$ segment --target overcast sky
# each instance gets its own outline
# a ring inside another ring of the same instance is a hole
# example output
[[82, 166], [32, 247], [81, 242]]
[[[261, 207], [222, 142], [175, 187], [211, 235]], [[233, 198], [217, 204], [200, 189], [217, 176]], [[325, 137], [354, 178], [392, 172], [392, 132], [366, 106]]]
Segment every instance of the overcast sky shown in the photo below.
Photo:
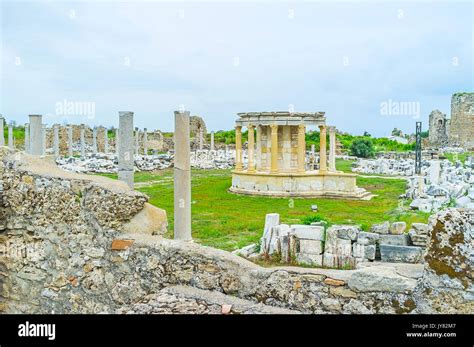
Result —
[[[452, 1], [390, 2], [383, 4], [368, 1], [346, 2], [281, 2], [274, 4], [263, 1], [168, 2], [164, 1], [92, 1], [74, 2], [1, 0], [1, 81], [0, 112], [9, 120], [26, 123], [28, 114], [43, 114], [47, 124], [70, 122], [112, 126], [118, 125], [118, 110], [134, 111], [136, 126], [167, 131], [173, 130], [173, 111], [183, 107], [204, 118], [209, 129], [232, 129], [237, 112], [290, 110], [299, 111], [325, 111], [328, 123], [342, 130], [358, 134], [366, 130], [377, 136], [388, 135], [394, 126], [413, 133], [416, 120], [422, 120], [426, 129], [429, 112], [436, 108], [450, 115], [450, 96], [457, 91], [473, 91], [473, 3]], [[79, 108], [81, 102], [93, 107], [93, 113], [87, 113]], [[66, 101], [77, 107], [66, 111], [59, 108]], [[408, 106], [401, 112], [397, 112], [397, 106]]]

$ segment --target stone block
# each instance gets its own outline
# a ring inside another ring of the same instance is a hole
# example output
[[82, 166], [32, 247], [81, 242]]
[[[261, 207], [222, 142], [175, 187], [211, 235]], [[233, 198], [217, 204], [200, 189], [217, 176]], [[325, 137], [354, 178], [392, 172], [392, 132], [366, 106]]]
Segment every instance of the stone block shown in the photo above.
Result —
[[381, 260], [385, 262], [393, 262], [414, 263], [418, 263], [422, 261], [422, 256], [423, 250], [421, 247], [411, 246], [405, 246], [387, 245], [381, 244], [380, 247], [381, 256]]
[[409, 237], [406, 233], [402, 235], [381, 235], [380, 242], [379, 240], [380, 245], [391, 245], [404, 246], [408, 246], [409, 244]]
[[113, 250], [125, 250], [131, 246], [134, 242], [134, 240], [124, 239], [116, 239], [112, 241], [111, 248]]
[[396, 235], [400, 235], [404, 233], [406, 229], [406, 223], [404, 222], [394, 222], [390, 227], [390, 234]]
[[318, 255], [323, 253], [323, 248], [322, 241], [301, 239], [300, 241], [299, 239], [299, 253], [308, 254], [313, 254]]
[[290, 229], [290, 233], [300, 239], [314, 240], [323, 241], [325, 236], [324, 227], [322, 226], [300, 225], [292, 225]]
[[358, 235], [361, 229], [357, 226], [351, 225], [336, 225], [332, 228], [337, 228], [337, 232], [338, 238], [343, 239], [352, 240], [356, 240]]
[[374, 260], [375, 258], [376, 246], [374, 245], [362, 245], [358, 243], [355, 243], [351, 246], [353, 247], [353, 251], [352, 253], [353, 257], [363, 259]]
[[375, 224], [371, 226], [370, 232], [374, 233], [383, 234], [388, 234], [389, 232], [390, 225], [388, 221], [385, 222], [380, 224]]
[[380, 239], [380, 234], [368, 232], [360, 232], [358, 235], [358, 237], [357, 242], [361, 244], [376, 244]]
[[354, 268], [356, 264], [356, 261], [354, 257], [350, 256], [340, 256], [330, 253], [326, 253], [326, 251], [323, 255], [323, 266], [331, 268]]
[[412, 223], [411, 228], [418, 234], [428, 234], [428, 225], [423, 223]]
[[298, 264], [303, 265], [318, 266], [322, 266], [323, 264], [323, 256], [321, 255], [302, 253], [296, 253], [296, 260]]

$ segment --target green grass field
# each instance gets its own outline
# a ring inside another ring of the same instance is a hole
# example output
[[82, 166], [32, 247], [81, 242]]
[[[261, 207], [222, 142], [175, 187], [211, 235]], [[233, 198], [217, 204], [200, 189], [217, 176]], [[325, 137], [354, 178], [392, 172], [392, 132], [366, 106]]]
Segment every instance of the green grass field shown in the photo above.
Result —
[[[294, 224], [301, 223], [306, 218], [313, 216], [321, 217], [331, 223], [339, 223], [360, 224], [365, 231], [373, 224], [387, 220], [396, 221], [405, 221], [409, 225], [413, 222], [427, 222], [428, 214], [410, 212], [404, 207], [400, 208], [397, 197], [404, 192], [406, 183], [400, 179], [366, 178], [358, 177], [358, 185], [365, 188], [378, 195], [369, 201], [332, 200], [328, 199], [296, 199], [243, 196], [228, 193], [231, 182], [231, 170], [193, 170], [192, 175], [192, 219], [193, 239], [202, 244], [230, 251], [258, 241], [262, 234], [266, 213], [279, 213], [282, 223]], [[167, 237], [172, 237], [173, 223], [173, 170], [164, 170], [156, 173], [136, 173], [135, 178], [137, 189], [150, 197], [150, 203], [167, 211], [169, 224]], [[350, 162], [338, 161], [338, 169], [350, 170]], [[310, 210], [313, 204], [319, 205], [317, 214]], [[106, 175], [115, 179], [117, 175]]]

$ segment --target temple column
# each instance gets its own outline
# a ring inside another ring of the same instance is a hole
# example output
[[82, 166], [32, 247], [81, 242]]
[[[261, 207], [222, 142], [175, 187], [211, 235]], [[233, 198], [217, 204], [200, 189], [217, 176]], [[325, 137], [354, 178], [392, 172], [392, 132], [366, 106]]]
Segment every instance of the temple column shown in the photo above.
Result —
[[276, 124], [272, 124], [271, 126], [270, 124], [271, 130], [271, 173], [277, 173], [278, 171], [278, 125]]
[[261, 148], [262, 150], [261, 141], [262, 129], [261, 125], [257, 125], [256, 130], [256, 170], [261, 170]]
[[304, 124], [300, 124], [299, 126], [298, 124], [298, 149], [297, 153], [298, 163], [298, 170], [296, 170], [300, 173], [304, 173], [305, 171], [305, 154], [306, 150], [305, 135], [305, 131], [306, 129]]
[[236, 126], [235, 129], [236, 152], [236, 164], [235, 168], [238, 172], [242, 170], [242, 126]]
[[321, 125], [319, 126], [320, 132], [320, 166], [319, 171], [321, 172], [325, 172], [327, 171], [327, 167], [326, 146], [326, 127], [325, 125]]
[[330, 126], [329, 129], [329, 170], [332, 171], [336, 171], [336, 163], [335, 159], [336, 153], [336, 130], [334, 126]]
[[254, 126], [252, 125], [248, 125], [248, 172], [255, 172], [254, 151], [255, 147], [254, 132]]

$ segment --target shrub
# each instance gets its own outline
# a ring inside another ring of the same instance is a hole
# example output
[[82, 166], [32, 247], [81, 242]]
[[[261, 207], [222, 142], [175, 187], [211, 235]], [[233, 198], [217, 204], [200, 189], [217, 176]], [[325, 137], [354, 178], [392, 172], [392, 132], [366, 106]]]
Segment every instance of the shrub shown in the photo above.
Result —
[[375, 153], [374, 147], [372, 141], [368, 138], [358, 138], [353, 141], [350, 148], [351, 154], [351, 155], [359, 157], [366, 158], [373, 157]]

